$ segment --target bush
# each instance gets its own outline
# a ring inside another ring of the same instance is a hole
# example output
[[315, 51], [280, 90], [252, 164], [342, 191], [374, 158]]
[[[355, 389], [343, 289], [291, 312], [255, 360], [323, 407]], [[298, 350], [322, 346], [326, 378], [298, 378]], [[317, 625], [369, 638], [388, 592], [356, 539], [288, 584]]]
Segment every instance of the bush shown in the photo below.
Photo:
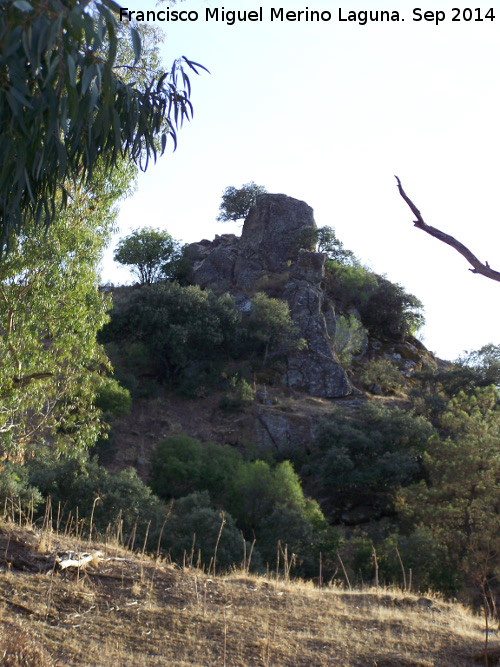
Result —
[[[134, 527], [139, 541], [144, 539], [149, 521], [151, 521], [149, 535], [153, 539], [159, 528], [167, 511], [165, 506], [139, 478], [135, 469], [130, 468], [113, 475], [94, 460], [60, 458], [56, 460], [49, 455], [28, 464], [29, 480], [46, 498], [50, 494], [53, 508], [59, 506], [64, 509], [64, 519], [71, 513], [75, 517], [78, 508], [78, 517], [86, 519], [87, 527], [94, 508], [93, 521], [97, 531], [104, 533], [109, 525], [115, 523], [119, 517], [123, 520], [123, 535], [128, 536]], [[97, 497], [101, 498], [94, 506], [94, 502]]]
[[366, 504], [375, 515], [393, 514], [395, 497], [399, 489], [421, 479], [423, 474], [422, 457], [429, 438], [433, 432], [433, 428], [427, 420], [399, 409], [365, 404], [354, 414], [337, 409], [330, 417], [319, 422], [317, 426], [309, 457], [302, 460], [301, 474], [313, 480], [317, 491], [325, 500], [337, 521], [346, 510]]
[[393, 283], [381, 276], [375, 274], [358, 264], [350, 265], [344, 265], [330, 260], [326, 265], [326, 284], [329, 292], [342, 310], [346, 310], [354, 305], [360, 313], [363, 325], [369, 330], [371, 334], [399, 340], [416, 333], [425, 322], [422, 312], [423, 305], [415, 296], [407, 293], [401, 285]]
[[297, 328], [290, 315], [288, 303], [279, 299], [268, 297], [264, 292], [258, 292], [251, 298], [252, 310], [250, 314], [244, 321], [249, 339], [254, 343], [255, 352], [259, 355], [263, 354], [263, 362], [264, 366], [270, 357], [288, 354], [290, 352], [302, 349], [306, 346], [305, 340], [299, 337]]
[[203, 445], [196, 439], [181, 433], [181, 435], [173, 436], [159, 442], [152, 457], [151, 476], [150, 481], [153, 491], [163, 498], [178, 498], [198, 490], [201, 477]]
[[133, 371], [135, 375], [153, 379], [187, 395], [194, 395], [205, 390], [213, 381], [219, 363], [229, 357], [236, 344], [241, 316], [229, 294], [218, 296], [209, 290], [203, 290], [197, 286], [182, 287], [174, 282], [143, 287], [130, 293], [129, 298], [117, 301], [111, 316], [111, 321], [102, 331], [101, 338], [104, 343], [115, 343], [108, 351], [115, 366], [121, 367], [121, 374]]
[[[205, 491], [191, 494], [182, 498], [174, 503], [172, 514], [169, 518], [162, 542], [162, 548], [168, 551], [173, 559], [180, 563], [186, 558], [187, 562], [197, 565], [208, 567], [213, 559], [222, 521], [224, 522], [217, 549], [216, 564], [222, 568], [226, 569], [243, 561], [243, 540], [232, 516], [227, 512], [223, 513], [219, 510], [212, 507], [209, 494]], [[252, 558], [255, 567], [261, 563], [256, 550]], [[249, 553], [249, 544], [246, 551]]]
[[[178, 436], [159, 443], [153, 462], [151, 483], [154, 490], [166, 498], [188, 494], [190, 498], [205, 498], [202, 504], [205, 508], [201, 514], [197, 511], [193, 516], [202, 517], [212, 526], [217, 524], [217, 513], [215, 509], [222, 510], [235, 519], [237, 528], [242, 530], [247, 539], [256, 538], [259, 551], [264, 559], [270, 561], [275, 559], [278, 539], [283, 545], [288, 544], [290, 554], [295, 552], [302, 564], [300, 573], [316, 571], [319, 551], [327, 549], [333, 539], [335, 545], [337, 538], [328, 526], [318, 504], [304, 495], [300, 480], [289, 461], [284, 461], [273, 468], [264, 461], [245, 462], [239, 452], [228, 446], [208, 442], [204, 447], [197, 441], [186, 436]], [[187, 500], [185, 496], [174, 503], [174, 507]]]
[[96, 407], [104, 413], [105, 417], [116, 416], [125, 416], [129, 414], [131, 409], [132, 401], [129, 390], [119, 384], [119, 382], [112, 378], [106, 378], [100, 387], [95, 402]]
[[219, 402], [219, 408], [228, 411], [238, 410], [245, 406], [250, 404], [254, 401], [255, 395], [255, 389], [243, 378], [237, 374], [229, 379], [229, 389], [224, 396]]
[[222, 445], [210, 442], [203, 445], [196, 439], [183, 434], [175, 435], [159, 442], [153, 455], [152, 461], [151, 485], [154, 492], [165, 499], [178, 498], [195, 492], [208, 491], [212, 502], [221, 509], [232, 510], [227, 501], [232, 492], [233, 479], [239, 466], [243, 464], [243, 457], [236, 449], [228, 445]]
[[346, 310], [354, 305], [359, 310], [368, 300], [372, 292], [376, 289], [377, 283], [376, 275], [359, 265], [350, 266], [341, 264], [331, 260], [326, 262], [325, 267], [325, 279], [328, 291], [340, 307], [340, 310]]
[[367, 333], [358, 318], [351, 314], [347, 316], [343, 315], [336, 319], [336, 323], [334, 343], [336, 353], [342, 366], [346, 369], [351, 366], [353, 355], [358, 354], [367, 340]]
[[360, 304], [360, 312], [363, 323], [373, 333], [391, 338], [403, 339], [409, 336], [414, 336], [418, 330], [424, 325], [425, 319], [422, 313], [423, 303], [416, 297], [406, 292], [400, 284], [393, 283], [381, 276], [377, 276], [377, 286], [372, 292], [364, 304]]
[[405, 382], [401, 374], [397, 368], [392, 362], [385, 358], [371, 359], [363, 369], [360, 375], [360, 379], [368, 388], [373, 385], [378, 385], [383, 393], [393, 393], [404, 386]]
[[[33, 508], [34, 512], [40, 506], [43, 501], [42, 495], [38, 489], [30, 483], [28, 468], [20, 464], [4, 461], [0, 470], [0, 507], [6, 508], [9, 513], [12, 508], [12, 504], [8, 501], [12, 501], [15, 509], [20, 504], [22, 512], [26, 515]], [[15, 512], [17, 520], [17, 509]]]

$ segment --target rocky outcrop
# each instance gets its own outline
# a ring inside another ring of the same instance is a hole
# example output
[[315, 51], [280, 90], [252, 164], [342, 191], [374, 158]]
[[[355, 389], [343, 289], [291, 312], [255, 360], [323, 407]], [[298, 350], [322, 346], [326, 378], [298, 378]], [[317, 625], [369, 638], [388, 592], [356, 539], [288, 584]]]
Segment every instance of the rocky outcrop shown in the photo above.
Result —
[[261, 291], [286, 300], [290, 307], [290, 313], [302, 337], [307, 341], [307, 349], [288, 355], [288, 366], [284, 379], [285, 385], [317, 397], [334, 398], [348, 395], [351, 391], [350, 383], [334, 352], [335, 313], [321, 286], [324, 275], [325, 256], [307, 247], [307, 229], [316, 228], [312, 208], [302, 201], [280, 194], [265, 194], [257, 197], [256, 205], [250, 210], [244, 224], [241, 238], [228, 234], [218, 236], [211, 242], [206, 240], [190, 245], [186, 251], [192, 267], [190, 278], [193, 283], [219, 291], [229, 291], [242, 311], [248, 311], [249, 295]]
[[307, 227], [316, 227], [313, 214], [313, 209], [303, 202], [285, 195], [264, 194], [258, 197], [256, 205], [252, 207], [244, 223], [234, 270], [235, 286], [245, 289], [251, 289], [262, 276], [269, 273], [279, 273], [287, 271], [297, 252], [302, 230]]
[[288, 301], [291, 315], [300, 332], [300, 336], [306, 340], [308, 345], [306, 350], [288, 356], [287, 384], [290, 388], [303, 391], [313, 396], [331, 398], [345, 396], [350, 393], [351, 387], [344, 370], [335, 355], [334, 348], [335, 327], [336, 323], [333, 306], [327, 300], [321, 286], [324, 275], [325, 255], [300, 249], [296, 264], [292, 265], [289, 279], [282, 297]]
[[186, 256], [192, 265], [191, 276], [191, 281], [203, 287], [209, 287], [217, 291], [226, 291], [232, 287], [234, 280], [234, 266], [237, 258], [240, 238], [232, 234], [225, 234], [215, 237], [214, 241], [204, 240], [198, 243], [190, 244], [186, 250]]

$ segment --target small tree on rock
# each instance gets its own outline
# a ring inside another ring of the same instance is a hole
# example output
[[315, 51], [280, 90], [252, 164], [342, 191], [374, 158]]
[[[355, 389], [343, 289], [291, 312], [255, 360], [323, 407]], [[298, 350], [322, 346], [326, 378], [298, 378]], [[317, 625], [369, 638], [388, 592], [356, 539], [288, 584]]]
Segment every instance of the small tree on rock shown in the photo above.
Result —
[[222, 197], [222, 201], [219, 208], [220, 212], [216, 221], [236, 221], [246, 218], [251, 207], [256, 203], [256, 197], [267, 192], [266, 187], [258, 185], [253, 181], [243, 185], [240, 189], [231, 186], [226, 188], [223, 193]]

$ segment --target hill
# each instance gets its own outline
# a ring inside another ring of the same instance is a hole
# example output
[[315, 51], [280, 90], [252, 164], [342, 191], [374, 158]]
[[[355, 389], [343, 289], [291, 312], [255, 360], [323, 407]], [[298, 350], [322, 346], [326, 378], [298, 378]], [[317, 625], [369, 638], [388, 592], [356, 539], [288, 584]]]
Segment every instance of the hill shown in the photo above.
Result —
[[[47, 531], [37, 532], [4, 520], [0, 525], [0, 552], [4, 571], [0, 581], [1, 624], [0, 635], [1, 664], [9, 667], [32, 666], [42, 667], [84, 665], [95, 667], [174, 665], [178, 667], [206, 667], [210, 665], [296, 667], [472, 667], [482, 662], [482, 619], [461, 605], [391, 589], [346, 590], [333, 583], [321, 586], [269, 576], [252, 576], [243, 570], [215, 576], [189, 566], [181, 567], [125, 550], [112, 541], [105, 544], [93, 544]], [[100, 564], [97, 558], [82, 571], [52, 567], [55, 552], [63, 550], [102, 551]], [[500, 656], [500, 643], [495, 639], [490, 646], [489, 665], [496, 664], [495, 656]]]

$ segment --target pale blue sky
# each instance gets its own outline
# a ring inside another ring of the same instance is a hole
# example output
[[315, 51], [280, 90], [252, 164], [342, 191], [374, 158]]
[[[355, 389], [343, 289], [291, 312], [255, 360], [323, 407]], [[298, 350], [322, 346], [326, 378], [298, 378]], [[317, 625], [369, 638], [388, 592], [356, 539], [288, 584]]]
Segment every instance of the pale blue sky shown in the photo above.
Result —
[[[331, 2], [285, 3], [230, 1], [221, 4], [190, 0], [176, 6], [178, 10], [198, 10], [198, 22], [160, 24], [167, 36], [163, 51], [166, 66], [182, 54], [205, 65], [211, 73], [192, 77], [194, 120], [180, 131], [177, 152], [168, 152], [139, 179], [137, 193], [123, 204], [119, 217], [120, 237], [141, 226], [165, 227], [174, 237], [190, 242], [239, 229], [233, 225], [215, 222], [222, 192], [227, 185], [238, 186], [252, 180], [268, 189], [301, 199], [313, 207], [317, 224], [334, 226], [339, 237], [361, 260], [423, 300], [428, 324], [423, 331], [425, 345], [443, 358], [455, 358], [463, 349], [476, 349], [487, 342], [500, 343], [499, 284], [468, 272], [468, 263], [452, 250], [413, 227], [411, 213], [399, 196], [393, 174], [397, 174], [427, 222], [461, 239], [481, 259], [500, 271], [500, 230], [498, 205], [500, 138], [499, 121], [500, 5], [495, 3], [496, 20], [451, 22], [453, 3], [428, 3], [447, 14], [442, 24], [412, 21], [414, 3], [396, 2], [392, 5], [405, 21], [361, 24], [337, 21], [339, 6], [345, 15], [360, 6], [348, 1], [333, 6]], [[264, 22], [229, 24], [205, 20], [205, 7], [256, 10], [263, 6]], [[270, 8], [282, 6], [287, 10], [330, 10], [331, 22], [270, 22]], [[129, 274], [113, 263], [111, 248], [103, 263], [103, 281], [130, 282]], [[158, 9], [152, 1], [128, 0], [121, 5], [136, 10]], [[372, 3], [373, 10], [388, 10], [388, 4]], [[485, 14], [490, 5], [476, 2]]]

